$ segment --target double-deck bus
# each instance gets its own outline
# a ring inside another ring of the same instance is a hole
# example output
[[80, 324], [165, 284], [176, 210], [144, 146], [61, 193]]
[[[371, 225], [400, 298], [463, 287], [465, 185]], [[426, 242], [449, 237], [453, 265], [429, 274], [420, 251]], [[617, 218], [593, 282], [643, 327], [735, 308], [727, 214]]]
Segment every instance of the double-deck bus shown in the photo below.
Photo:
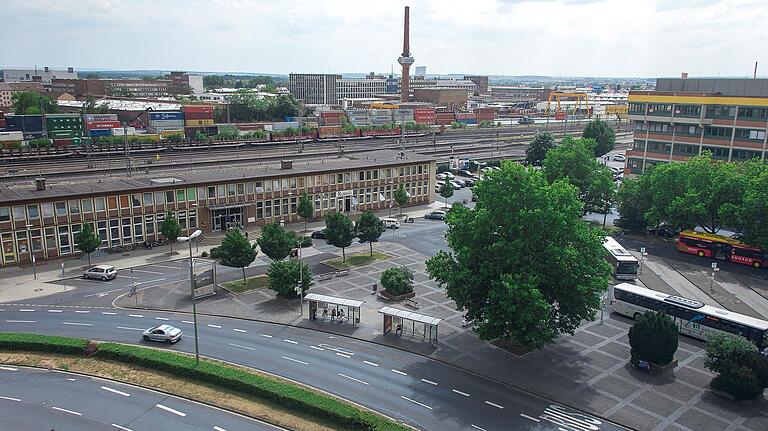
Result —
[[632, 280], [636, 279], [638, 270], [638, 260], [613, 238], [609, 236], [604, 239], [603, 246], [607, 252], [605, 259], [613, 266], [613, 276], [619, 280]]
[[679, 329], [680, 333], [706, 341], [708, 336], [713, 333], [724, 332], [739, 335], [751, 341], [761, 350], [768, 349], [768, 321], [755, 318], [707, 305], [698, 301], [678, 296], [674, 296], [628, 283], [622, 283], [612, 287], [612, 294], [611, 307], [613, 312], [635, 319], [640, 315], [648, 311], [655, 310], [662, 311], [672, 317]]
[[760, 249], [749, 246], [737, 240], [719, 235], [704, 233], [693, 231], [684, 231], [679, 234], [677, 242], [677, 249], [682, 252], [715, 259], [734, 262], [760, 268], [766, 264], [766, 256]]

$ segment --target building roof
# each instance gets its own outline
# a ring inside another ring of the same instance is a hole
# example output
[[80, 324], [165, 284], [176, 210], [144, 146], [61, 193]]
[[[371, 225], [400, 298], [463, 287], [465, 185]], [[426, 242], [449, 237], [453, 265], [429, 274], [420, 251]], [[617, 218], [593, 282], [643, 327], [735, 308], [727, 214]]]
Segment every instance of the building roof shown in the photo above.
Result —
[[246, 181], [342, 171], [392, 166], [417, 163], [426, 163], [436, 160], [432, 157], [406, 151], [404, 160], [398, 157], [399, 152], [391, 150], [379, 150], [338, 158], [318, 159], [294, 161], [292, 169], [280, 169], [280, 164], [247, 164], [217, 168], [205, 167], [193, 170], [183, 167], [170, 167], [161, 173], [147, 174], [135, 174], [132, 178], [100, 177], [96, 171], [91, 178], [48, 180], [46, 190], [38, 191], [32, 182], [23, 182], [13, 185], [3, 184], [0, 188], [0, 205], [29, 201], [63, 199], [72, 197], [102, 195], [120, 193], [130, 193], [152, 189], [166, 189], [175, 185], [182, 187], [192, 187], [237, 181]]
[[[109, 110], [118, 111], [142, 111], [150, 107], [154, 110], [159, 111], [177, 111], [183, 106], [179, 103], [128, 100], [126, 100], [103, 98], [96, 101], [95, 104], [99, 106], [105, 105]], [[85, 102], [81, 101], [59, 100], [57, 102], [59, 106], [68, 107], [81, 108]]]

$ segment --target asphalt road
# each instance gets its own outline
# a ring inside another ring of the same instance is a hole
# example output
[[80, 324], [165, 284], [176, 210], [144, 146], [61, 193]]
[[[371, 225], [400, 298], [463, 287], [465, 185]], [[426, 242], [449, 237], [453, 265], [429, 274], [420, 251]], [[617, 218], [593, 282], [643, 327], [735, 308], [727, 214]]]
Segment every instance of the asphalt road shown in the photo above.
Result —
[[127, 431], [158, 430], [169, 431], [208, 430], [222, 431], [249, 430], [283, 430], [278, 427], [220, 409], [131, 385], [64, 372], [19, 367], [1, 366], [0, 371], [0, 430], [54, 430], [59, 431], [120, 430]]
[[[203, 355], [252, 367], [297, 381], [353, 401], [423, 430], [537, 430], [576, 431], [619, 430], [623, 428], [557, 405], [547, 400], [424, 357], [388, 347], [320, 332], [244, 320], [201, 316], [199, 320], [200, 349]], [[141, 311], [35, 307], [0, 305], [0, 331], [37, 333], [71, 336], [144, 345], [140, 331], [155, 324], [170, 323], [183, 329], [186, 337], [168, 349], [192, 353], [194, 347], [191, 317], [186, 314]], [[152, 344], [158, 347], [167, 347], [162, 344]]]

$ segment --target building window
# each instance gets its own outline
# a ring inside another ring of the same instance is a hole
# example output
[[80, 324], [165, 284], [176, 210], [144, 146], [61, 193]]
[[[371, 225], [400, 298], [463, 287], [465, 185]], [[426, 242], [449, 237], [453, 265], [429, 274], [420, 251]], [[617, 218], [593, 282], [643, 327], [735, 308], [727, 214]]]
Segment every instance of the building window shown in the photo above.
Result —
[[732, 152], [732, 161], [748, 161], [752, 159], [760, 159], [761, 153], [757, 151], [734, 149]]
[[56, 216], [61, 217], [66, 217], [67, 213], [66, 202], [56, 202], [55, 204]]
[[702, 152], [707, 151], [712, 152], [712, 159], [727, 160], [729, 157], [729, 149], [720, 147], [710, 147], [704, 146], [706, 147], [702, 147]]
[[245, 184], [243, 183], [237, 183], [236, 188], [237, 186], [237, 195], [240, 196], [244, 195], [245, 193]]
[[152, 237], [154, 236], [155, 231], [154, 216], [152, 215], [147, 215], [149, 216], [145, 216], [145, 232], [148, 240]]
[[[43, 203], [42, 205], [41, 203], [42, 216], [45, 218], [49, 218], [54, 217], [54, 208], [52, 203]], [[1, 218], [0, 216], [0, 221], [2, 221]], [[0, 208], [0, 212], [2, 212], [1, 210]]]
[[165, 204], [165, 196], [164, 192], [160, 191], [156, 191], [154, 194], [155, 202], [156, 205], [161, 205]]
[[27, 205], [27, 212], [29, 220], [37, 220], [41, 217], [40, 216], [39, 208], [37, 204], [29, 204], [31, 205]]
[[208, 189], [208, 198], [211, 199], [215, 199], [216, 197], [216, 187], [212, 186], [209, 186]]
[[81, 202], [81, 208], [83, 213], [87, 213], [89, 214], [93, 212], [93, 201], [90, 199], [82, 199]]
[[176, 190], [176, 202], [177, 202], [181, 203], [186, 201], [186, 194], [184, 189], [178, 189], [180, 190]]
[[364, 171], [360, 171], [358, 177], [359, 177], [359, 181], [364, 181], [365, 177], [365, 173]]
[[198, 199], [203, 200], [207, 199], [206, 188], [204, 187], [198, 187], [197, 189]]
[[132, 243], [131, 224], [131, 219], [129, 218], [122, 218], [121, 221], [123, 241], [124, 244], [128, 244]]
[[290, 185], [290, 189], [295, 190], [296, 190], [297, 186], [297, 183], [296, 178], [290, 178], [290, 182], [289, 180]]
[[110, 211], [113, 210], [117, 210], [117, 197], [113, 196], [109, 196], [107, 199], [108, 208]]
[[251, 181], [250, 181], [246, 183], [246, 192], [251, 195], [254, 194], [254, 183]]
[[274, 214], [275, 217], [280, 216], [281, 214], [280, 200], [279, 199], [275, 199], [273, 202]]
[[58, 232], [60, 252], [62, 255], [66, 254], [70, 254], [72, 251], [69, 234], [69, 226], [58, 226]]
[[120, 208], [122, 209], [126, 209], [130, 208], [129, 205], [129, 199], [128, 195], [121, 195], [119, 196], [120, 202]]
[[256, 202], [256, 217], [257, 219], [261, 219], [264, 218], [264, 213], [263, 202], [259, 201], [260, 202]]
[[705, 129], [705, 136], [721, 139], [726, 138], [730, 138], [732, 134], [732, 129], [728, 128], [718, 127], [707, 126]]
[[116, 218], [109, 221], [110, 233], [110, 245], [115, 246], [120, 245], [120, 233], [119, 222]]
[[25, 208], [22, 204], [21, 206], [14, 206], [13, 209], [13, 218], [14, 222], [19, 223], [17, 222], [22, 222], [26, 223], [26, 219]]
[[108, 244], [107, 226], [107, 222], [105, 221], [98, 221], [97, 224], [97, 232], [99, 237], [101, 241], [100, 247], [106, 247]]
[[51, 227], [49, 228], [45, 228], [44, 233], [45, 231], [45, 247], [50, 250], [57, 250], [56, 235], [56, 228]]
[[76, 215], [80, 213], [79, 202], [78, 200], [70, 200], [69, 203], [69, 211], [71, 215]]
[[196, 210], [190, 210], [188, 216], [188, 223], [189, 229], [197, 228], [196, 214]]
[[11, 220], [11, 216], [10, 211], [8, 207], [0, 207], [0, 222], [10, 222]]
[[153, 197], [152, 193], [143, 193], [143, 204], [145, 207], [149, 207], [153, 206]]
[[166, 201], [164, 201], [168, 204], [173, 204], [175, 201], [175, 195], [173, 191], [166, 191], [165, 193]]
[[222, 184], [218, 185], [217, 186], [217, 196], [219, 199], [223, 199], [227, 196], [226, 189], [226, 185]]
[[281, 181], [278, 179], [272, 181], [272, 187], [275, 192], [277, 192], [281, 190]]

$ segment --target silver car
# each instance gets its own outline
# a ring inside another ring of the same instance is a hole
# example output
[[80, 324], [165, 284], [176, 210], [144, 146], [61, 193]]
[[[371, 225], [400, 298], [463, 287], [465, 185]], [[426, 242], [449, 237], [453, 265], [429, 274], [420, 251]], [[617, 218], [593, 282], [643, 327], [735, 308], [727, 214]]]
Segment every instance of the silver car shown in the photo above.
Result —
[[99, 279], [103, 281], [111, 280], [116, 278], [116, 270], [114, 266], [106, 265], [98, 265], [90, 268], [83, 272], [83, 278], [88, 279]]
[[182, 337], [182, 332], [180, 329], [168, 324], [163, 324], [148, 329], [143, 332], [143, 337], [144, 341], [158, 341], [170, 344], [178, 342]]

